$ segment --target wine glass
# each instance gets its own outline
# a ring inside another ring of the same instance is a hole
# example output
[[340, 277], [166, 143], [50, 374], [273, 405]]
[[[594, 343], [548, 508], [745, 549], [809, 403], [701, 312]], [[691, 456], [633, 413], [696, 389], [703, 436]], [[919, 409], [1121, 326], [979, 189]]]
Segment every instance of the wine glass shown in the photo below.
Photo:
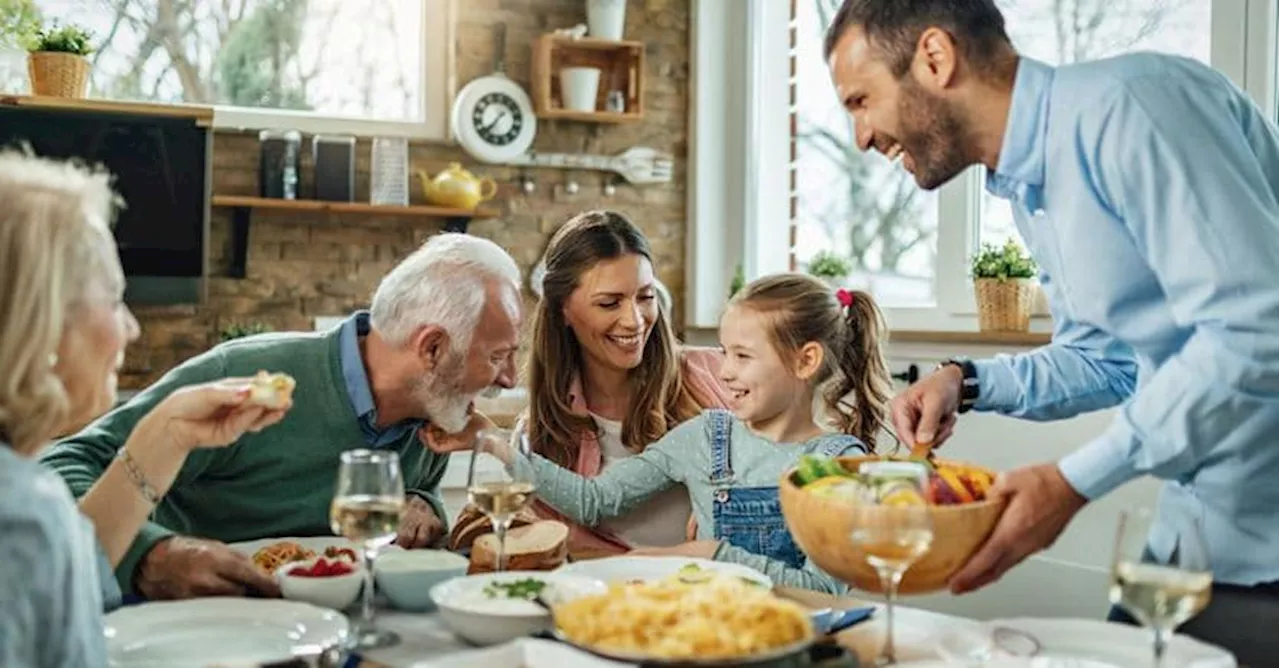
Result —
[[867, 561], [878, 573], [886, 604], [886, 636], [881, 652], [874, 665], [879, 666], [893, 665], [897, 662], [894, 644], [894, 605], [899, 584], [909, 567], [927, 553], [933, 540], [933, 528], [921, 481], [904, 478], [891, 483], [901, 487], [883, 496], [880, 504], [857, 505], [853, 510], [854, 518], [851, 540], [864, 555]]
[[361, 544], [361, 554], [364, 570], [361, 619], [353, 634], [355, 649], [368, 649], [392, 646], [400, 641], [394, 632], [376, 630], [373, 619], [374, 563], [378, 549], [391, 543], [396, 538], [404, 505], [405, 489], [398, 455], [394, 451], [357, 449], [342, 453], [335, 494], [330, 511], [330, 523], [334, 533]]
[[[531, 468], [526, 464], [529, 453], [528, 439], [525, 433], [501, 429], [491, 429], [478, 432], [468, 472], [467, 492], [469, 501], [489, 517], [498, 543], [495, 571], [506, 570], [505, 537], [515, 515], [533, 501], [536, 487]], [[516, 462], [523, 457], [525, 462]]]
[[1153, 666], [1160, 668], [1169, 641], [1176, 627], [1192, 618], [1206, 607], [1210, 599], [1213, 580], [1208, 551], [1200, 527], [1195, 520], [1187, 518], [1169, 518], [1178, 536], [1177, 548], [1166, 563], [1158, 563], [1147, 547], [1147, 538], [1153, 515], [1147, 508], [1130, 512], [1122, 512], [1118, 523], [1111, 575], [1110, 601], [1121, 608], [1140, 623], [1154, 631], [1153, 650]]

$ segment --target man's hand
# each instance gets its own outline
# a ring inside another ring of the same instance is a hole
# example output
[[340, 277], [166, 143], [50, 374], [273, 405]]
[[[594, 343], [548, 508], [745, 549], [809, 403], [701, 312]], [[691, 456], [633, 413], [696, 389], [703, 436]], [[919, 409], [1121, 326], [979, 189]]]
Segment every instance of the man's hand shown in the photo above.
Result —
[[425, 547], [434, 543], [443, 533], [444, 527], [443, 523], [436, 515], [430, 504], [417, 495], [408, 495], [401, 518], [399, 529], [395, 544], [406, 549], [411, 549]]
[[891, 413], [897, 437], [902, 445], [911, 448], [918, 444], [934, 447], [941, 446], [953, 432], [959, 407], [963, 373], [956, 365], [947, 365], [913, 384], [891, 401]]
[[678, 556], [682, 557], [712, 559], [720, 546], [721, 540], [700, 540], [669, 547], [658, 547], [638, 548], [626, 553], [630, 556]]
[[1073, 517], [1088, 502], [1065, 479], [1056, 464], [1042, 464], [1015, 470], [999, 476], [989, 493], [989, 499], [998, 495], [1007, 497], [1008, 503], [996, 527], [983, 545], [950, 580], [951, 592], [958, 594], [976, 590], [997, 580], [1008, 570], [1029, 556], [1051, 545], [1064, 530]]
[[219, 542], [193, 538], [175, 536], [156, 543], [140, 562], [135, 580], [135, 587], [139, 593], [151, 600], [183, 599], [208, 596], [240, 596], [253, 595], [278, 598], [280, 592], [273, 578], [259, 570], [249, 557]]

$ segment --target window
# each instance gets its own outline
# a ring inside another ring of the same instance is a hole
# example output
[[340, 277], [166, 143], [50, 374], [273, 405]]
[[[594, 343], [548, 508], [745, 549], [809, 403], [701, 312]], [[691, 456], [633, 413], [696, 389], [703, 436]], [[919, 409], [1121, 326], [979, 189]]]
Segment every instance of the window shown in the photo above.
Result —
[[[799, 268], [820, 249], [847, 255], [856, 269], [848, 283], [871, 290], [885, 308], [894, 328], [943, 330], [973, 329], [975, 308], [967, 274], [968, 258], [981, 241], [997, 242], [1016, 234], [1007, 202], [986, 197], [982, 170], [975, 168], [932, 193], [919, 192], [904, 171], [889, 165], [879, 154], [861, 155], [853, 144], [851, 123], [835, 97], [821, 50], [822, 36], [841, 0], [794, 0], [795, 46], [789, 51], [774, 49], [768, 57], [793, 59], [796, 94], [792, 127], [795, 149], [793, 258]], [[1265, 106], [1275, 100], [1275, 0], [997, 0], [1005, 14], [1013, 41], [1024, 54], [1052, 63], [1064, 63], [1138, 50], [1156, 50], [1197, 58], [1223, 71]], [[776, 98], [758, 97], [755, 105], [777, 105]]]
[[[1004, 12], [1010, 36], [1019, 52], [1054, 65], [1096, 59], [1136, 50], [1156, 51], [1190, 57], [1211, 65], [1211, 36], [1212, 8], [1210, 3], [1200, 0], [1078, 0], [1071, 2], [1056, 0], [1001, 0], [999, 4]], [[984, 188], [981, 193], [980, 242], [1001, 245], [1009, 236], [1021, 240], [1014, 223], [1008, 202], [992, 196]]]
[[444, 138], [448, 0], [375, 0], [354, 3], [343, 0], [234, 0], [186, 2], [175, 0], [38, 0], [45, 19], [82, 25], [93, 33], [98, 50], [93, 56], [92, 95], [111, 99], [215, 106], [215, 121], [219, 126], [293, 128], [316, 132], [370, 132]]

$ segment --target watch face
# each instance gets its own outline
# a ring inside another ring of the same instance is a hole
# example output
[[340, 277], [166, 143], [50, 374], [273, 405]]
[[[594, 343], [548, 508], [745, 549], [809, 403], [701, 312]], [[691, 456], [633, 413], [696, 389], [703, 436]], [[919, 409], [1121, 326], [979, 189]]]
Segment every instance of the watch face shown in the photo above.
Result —
[[519, 105], [511, 96], [501, 92], [491, 92], [480, 98], [473, 109], [471, 121], [478, 135], [483, 141], [496, 146], [504, 146], [515, 140], [519, 135], [525, 121]]

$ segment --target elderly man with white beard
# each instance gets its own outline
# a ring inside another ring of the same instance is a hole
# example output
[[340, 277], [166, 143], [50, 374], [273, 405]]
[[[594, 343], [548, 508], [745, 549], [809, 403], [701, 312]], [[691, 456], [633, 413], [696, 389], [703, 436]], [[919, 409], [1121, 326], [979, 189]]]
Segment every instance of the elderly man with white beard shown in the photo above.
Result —
[[462, 234], [441, 234], [433, 237], [384, 277], [374, 294], [370, 310], [358, 312], [328, 332], [264, 334], [226, 342], [178, 366], [133, 399], [47, 451], [41, 461], [61, 475], [77, 496], [83, 495], [117, 455], [137, 421], [164, 397], [181, 387], [218, 378], [252, 376], [260, 370], [287, 374], [296, 380], [292, 408], [284, 420], [263, 434], [249, 434], [225, 449], [195, 450], [116, 570], [123, 591], [158, 600], [215, 595], [276, 595], [272, 580], [225, 543], [284, 536], [330, 535], [329, 510], [341, 453], [355, 448], [397, 451], [409, 492], [397, 542], [406, 549], [432, 544], [445, 533], [445, 513], [436, 492], [448, 460], [424, 447], [419, 440], [433, 429], [455, 434], [467, 424], [476, 396], [514, 386], [520, 319], [519, 270], [510, 256], [493, 242]]

